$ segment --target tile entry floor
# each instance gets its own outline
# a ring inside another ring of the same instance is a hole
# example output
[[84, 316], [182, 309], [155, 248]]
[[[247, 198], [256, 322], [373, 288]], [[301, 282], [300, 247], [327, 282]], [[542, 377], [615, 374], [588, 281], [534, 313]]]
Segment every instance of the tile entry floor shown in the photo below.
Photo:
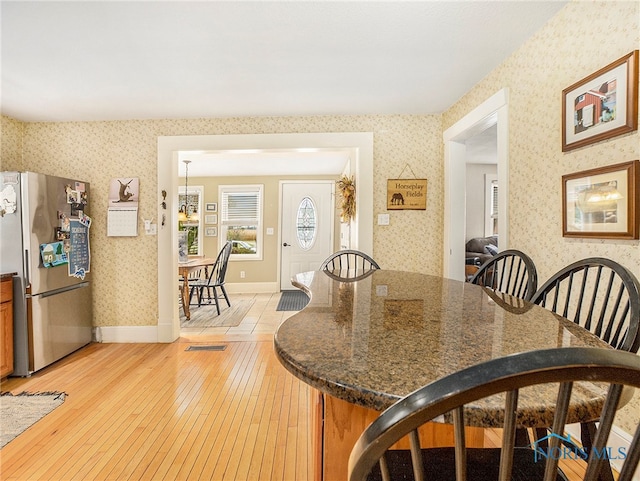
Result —
[[[281, 293], [265, 293], [249, 294], [245, 293], [229, 294], [231, 304], [242, 299], [256, 299], [253, 305], [249, 310], [240, 324], [234, 327], [217, 327], [205, 328], [199, 327], [185, 328], [181, 328], [181, 337], [187, 336], [189, 337], [205, 335], [241, 335], [274, 334], [277, 328], [284, 320], [298, 312], [299, 311], [276, 311], [277, 306], [280, 299]], [[226, 308], [226, 304], [223, 299], [221, 306]], [[192, 311], [198, 308], [196, 306], [191, 306]]]

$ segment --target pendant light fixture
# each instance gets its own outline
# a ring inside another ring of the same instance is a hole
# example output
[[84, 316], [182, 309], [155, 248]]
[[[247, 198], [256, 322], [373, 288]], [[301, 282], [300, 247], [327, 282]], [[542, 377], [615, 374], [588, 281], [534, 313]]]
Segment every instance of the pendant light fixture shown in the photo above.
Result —
[[188, 170], [191, 160], [182, 160], [185, 165], [185, 181], [184, 196], [185, 202], [180, 204], [178, 216], [179, 221], [184, 222], [189, 221], [191, 217], [191, 209], [189, 203], [188, 180]]

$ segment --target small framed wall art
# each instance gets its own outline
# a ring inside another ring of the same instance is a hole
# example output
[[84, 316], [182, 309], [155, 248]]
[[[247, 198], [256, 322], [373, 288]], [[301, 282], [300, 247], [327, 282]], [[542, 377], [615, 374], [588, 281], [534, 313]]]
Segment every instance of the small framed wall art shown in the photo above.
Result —
[[205, 236], [209, 237], [213, 236], [217, 236], [217, 227], [206, 227], [205, 230]]
[[209, 212], [217, 212], [217, 203], [206, 203], [205, 208], [206, 211]]
[[218, 218], [217, 214], [208, 214], [206, 215], [205, 216], [205, 224], [217, 224], [218, 222]]
[[565, 175], [562, 178], [563, 206], [563, 237], [627, 239], [638, 239], [639, 231], [638, 205], [640, 194], [638, 187], [639, 160], [627, 162]]
[[426, 210], [427, 188], [427, 179], [389, 179], [387, 182], [387, 210]]
[[567, 88], [562, 91], [562, 151], [564, 152], [637, 130], [638, 126], [638, 50], [635, 50]]

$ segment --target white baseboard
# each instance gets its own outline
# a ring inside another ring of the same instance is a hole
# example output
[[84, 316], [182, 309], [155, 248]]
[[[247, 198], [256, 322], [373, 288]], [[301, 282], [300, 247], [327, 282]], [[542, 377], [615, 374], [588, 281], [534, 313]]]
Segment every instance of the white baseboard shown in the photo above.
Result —
[[[155, 326], [112, 326], [98, 327], [94, 328], [93, 336], [94, 342], [109, 343], [169, 343], [175, 341], [179, 336], [179, 329], [175, 332], [175, 327], [172, 322], [165, 321]], [[238, 294], [245, 293], [275, 293], [280, 291], [278, 282], [266, 282], [264, 283], [228, 283], [225, 285], [228, 293], [234, 293]]]
[[261, 283], [226, 283], [225, 286], [228, 293], [275, 293], [280, 291], [279, 284], [276, 282], [265, 282]]
[[96, 342], [107, 343], [159, 343], [158, 326], [105, 326], [105, 327], [95, 327], [95, 338]]

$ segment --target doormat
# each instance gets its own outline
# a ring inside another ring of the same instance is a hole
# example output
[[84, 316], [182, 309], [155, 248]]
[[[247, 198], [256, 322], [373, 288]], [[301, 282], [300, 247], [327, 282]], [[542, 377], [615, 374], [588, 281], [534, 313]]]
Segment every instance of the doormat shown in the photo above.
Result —
[[203, 304], [199, 307], [196, 305], [190, 305], [190, 320], [187, 320], [181, 311], [180, 322], [181, 328], [185, 328], [196, 327], [200, 328], [213, 327], [234, 327], [239, 325], [253, 305], [256, 299], [248, 299], [232, 300], [232, 306], [228, 307], [225, 300], [221, 297], [220, 301], [221, 312], [218, 316], [215, 304]]
[[298, 311], [303, 309], [309, 303], [309, 298], [306, 293], [300, 290], [290, 290], [281, 292], [281, 297], [277, 306], [276, 311]]
[[16, 437], [52, 411], [64, 402], [66, 394], [60, 392], [28, 393], [24, 392], [17, 395], [8, 392], [0, 393], [0, 449]]

